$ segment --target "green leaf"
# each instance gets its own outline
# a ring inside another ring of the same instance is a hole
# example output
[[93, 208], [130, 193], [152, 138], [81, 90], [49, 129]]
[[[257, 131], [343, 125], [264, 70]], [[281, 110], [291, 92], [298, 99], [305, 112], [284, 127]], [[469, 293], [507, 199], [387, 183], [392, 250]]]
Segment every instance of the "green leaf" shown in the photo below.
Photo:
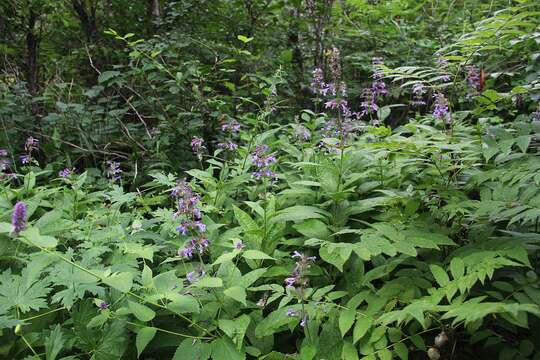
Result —
[[381, 349], [378, 353], [379, 359], [382, 360], [392, 360], [393, 358], [392, 353], [390, 350], [386, 349]]
[[451, 272], [454, 279], [456, 279], [456, 280], [460, 278], [464, 275], [465, 267], [464, 261], [460, 258], [456, 257], [451, 260], [450, 267]]
[[300, 205], [287, 208], [278, 212], [278, 214], [271, 219], [269, 223], [280, 223], [288, 221], [297, 221], [309, 219], [320, 219], [325, 217], [321, 214], [322, 210], [318, 208], [310, 206], [303, 206]]
[[241, 303], [245, 306], [247, 305], [246, 300], [246, 293], [245, 289], [239, 286], [234, 286], [224, 290], [224, 294], [229, 297]]
[[226, 252], [219, 256], [212, 264], [212, 265], [216, 265], [227, 262], [232, 261], [240, 252], [241, 251], [236, 249], [230, 252]]
[[156, 314], [153, 310], [146, 306], [142, 304], [130, 301], [128, 301], [128, 306], [137, 319], [144, 322], [148, 322], [154, 318]]
[[317, 219], [309, 219], [293, 226], [298, 232], [305, 236], [309, 238], [326, 239], [330, 234], [330, 233], [326, 225], [321, 221]]
[[196, 299], [191, 296], [187, 295], [176, 294], [170, 298], [173, 301], [166, 306], [177, 313], [199, 313], [200, 309], [199, 304]]
[[239, 40], [243, 42], [243, 43], [247, 43], [253, 40], [254, 39], [253, 37], [249, 37], [249, 38], [243, 35], [238, 35], [237, 38]]
[[359, 358], [357, 350], [354, 345], [350, 342], [346, 340], [343, 344], [341, 358], [343, 360], [359, 360]]
[[233, 343], [227, 338], [220, 338], [212, 342], [212, 358], [218, 360], [216, 359], [231, 360], [245, 360], [246, 355], [242, 352], [239, 352], [235, 347]]
[[242, 256], [247, 259], [264, 259], [275, 260], [274, 258], [268, 255], [261, 251], [257, 250], [247, 250], [243, 252]]
[[339, 319], [338, 324], [339, 322], [339, 327], [342, 337], [345, 337], [345, 335], [349, 330], [352, 326], [356, 318], [356, 310], [352, 309], [348, 309], [350, 310], [344, 310], [340, 311]]
[[12, 225], [9, 223], [4, 222], [0, 222], [0, 233], [10, 233], [12, 230]]
[[55, 360], [58, 355], [62, 349], [65, 343], [61, 329], [61, 327], [58, 323], [45, 341], [45, 354], [47, 360]]
[[429, 267], [435, 279], [440, 286], [443, 287], [449, 283], [449, 278], [447, 274], [443, 268], [437, 265], [433, 264], [432, 263]]
[[370, 316], [362, 315], [357, 319], [353, 332], [353, 344], [355, 344], [364, 336], [365, 336], [368, 331], [371, 327], [373, 323], [373, 318]]
[[188, 338], [183, 341], [177, 349], [174, 355], [172, 360], [205, 360], [209, 359], [212, 351], [212, 347], [207, 343], [202, 342], [198, 340], [193, 343], [193, 339]]
[[30, 227], [19, 234], [33, 245], [44, 248], [55, 248], [58, 242], [55, 237], [49, 236], [40, 235], [38, 228], [34, 227]]
[[394, 344], [394, 350], [401, 360], [408, 360], [408, 349], [406, 345], [402, 342], [401, 342]]
[[196, 287], [203, 288], [216, 288], [221, 287], [223, 286], [223, 282], [221, 278], [213, 277], [206, 276], [199, 280], [194, 284]]
[[128, 272], [123, 272], [117, 273], [111, 275], [103, 280], [104, 283], [112, 287], [121, 292], [126, 293], [130, 291], [133, 284], [133, 274]]
[[153, 327], [145, 327], [141, 329], [140, 329], [138, 333], [137, 332], [136, 341], [137, 355], [139, 358], [141, 354], [154, 337], [157, 331], [157, 329]]

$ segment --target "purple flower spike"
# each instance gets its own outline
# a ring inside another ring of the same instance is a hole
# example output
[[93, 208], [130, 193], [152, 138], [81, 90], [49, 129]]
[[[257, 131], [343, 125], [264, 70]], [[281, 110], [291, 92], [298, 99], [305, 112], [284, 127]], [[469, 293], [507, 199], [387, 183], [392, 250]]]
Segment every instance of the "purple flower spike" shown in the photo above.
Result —
[[26, 220], [27, 212], [26, 205], [22, 202], [17, 202], [14, 208], [12, 215], [12, 221], [13, 233], [18, 234], [25, 229], [26, 225]]

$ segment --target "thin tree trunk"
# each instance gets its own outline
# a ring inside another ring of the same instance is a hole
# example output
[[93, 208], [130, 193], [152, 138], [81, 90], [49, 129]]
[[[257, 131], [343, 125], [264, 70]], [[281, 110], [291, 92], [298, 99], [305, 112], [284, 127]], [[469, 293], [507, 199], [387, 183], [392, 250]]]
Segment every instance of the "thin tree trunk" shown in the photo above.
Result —
[[87, 42], [89, 43], [93, 42], [95, 37], [97, 33], [96, 14], [96, 3], [91, 1], [88, 9], [87, 9], [85, 0], [72, 0], [71, 2], [74, 9], [81, 23]]
[[37, 94], [38, 90], [38, 59], [39, 37], [36, 33], [35, 27], [38, 19], [38, 16], [33, 8], [30, 8], [29, 13], [28, 22], [28, 26], [26, 34], [26, 48], [27, 52], [26, 65], [26, 75], [27, 85], [29, 92], [33, 96]]

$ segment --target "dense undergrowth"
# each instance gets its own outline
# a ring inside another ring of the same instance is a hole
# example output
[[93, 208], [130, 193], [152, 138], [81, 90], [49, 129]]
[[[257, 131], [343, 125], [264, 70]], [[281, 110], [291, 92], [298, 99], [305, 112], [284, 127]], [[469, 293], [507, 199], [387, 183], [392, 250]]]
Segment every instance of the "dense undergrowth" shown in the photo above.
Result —
[[[267, 62], [256, 68], [267, 46], [255, 37], [237, 36], [243, 48], [230, 51], [235, 57], [216, 55], [214, 65], [179, 57], [174, 31], [145, 42], [109, 29], [108, 34], [125, 45], [127, 62], [108, 71], [100, 71], [96, 84], [81, 88], [61, 82], [49, 84], [38, 97], [10, 76], [0, 77], [2, 136], [0, 159], [0, 359], [160, 359], [189, 360], [260, 359], [273, 360], [540, 359], [539, 219], [540, 215], [540, 109], [538, 4], [526, 0], [499, 10], [479, 6], [468, 14], [466, 5], [446, 23], [440, 38], [427, 34], [436, 21], [385, 31], [394, 18], [410, 18], [426, 4], [405, 3], [369, 4], [352, 0], [336, 24], [353, 31], [326, 48], [302, 90], [303, 73], [290, 64]], [[355, 37], [367, 36], [354, 26], [362, 15], [371, 32], [385, 35], [384, 42], [398, 47], [363, 52], [352, 50]], [[323, 21], [321, 4], [307, 1], [307, 15]], [[23, 131], [24, 122], [45, 110], [38, 126]], [[431, 15], [437, 21], [453, 10], [447, 3]], [[405, 52], [409, 45], [418, 41], [418, 53]], [[214, 38], [207, 57], [221, 45]], [[467, 12], [472, 24], [461, 30]], [[352, 73], [368, 74], [357, 82]], [[414, 40], [420, 32], [427, 40]], [[421, 56], [434, 50], [429, 59]]]

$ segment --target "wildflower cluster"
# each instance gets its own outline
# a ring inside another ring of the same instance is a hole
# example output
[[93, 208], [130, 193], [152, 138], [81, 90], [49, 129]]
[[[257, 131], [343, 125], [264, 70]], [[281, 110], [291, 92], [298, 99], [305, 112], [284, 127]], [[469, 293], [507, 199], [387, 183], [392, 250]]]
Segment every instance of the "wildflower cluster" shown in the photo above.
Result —
[[309, 257], [304, 255], [297, 251], [294, 251], [291, 258], [298, 259], [293, 270], [290, 277], [286, 278], [285, 281], [287, 288], [297, 288], [300, 293], [308, 286], [309, 280], [306, 275], [306, 272], [309, 268], [311, 263], [315, 261], [317, 257]]
[[107, 166], [106, 173], [107, 177], [113, 182], [120, 181], [121, 179], [122, 170], [120, 167], [120, 163], [113, 161], [110, 160], [106, 162]]
[[450, 114], [448, 101], [445, 96], [442, 93], [438, 93], [434, 95], [435, 101], [433, 111], [433, 115], [435, 118], [443, 120], [445, 124], [450, 124], [451, 122], [451, 114]]
[[30, 164], [35, 159], [31, 156], [33, 152], [38, 150], [39, 140], [31, 136], [30, 136], [26, 139], [24, 147], [25, 154], [20, 156], [20, 160], [22, 164]]
[[272, 164], [276, 163], [277, 160], [275, 156], [271, 154], [268, 154], [269, 149], [267, 145], [257, 145], [254, 151], [251, 155], [252, 159], [252, 164], [258, 169], [252, 173], [252, 176], [258, 180], [265, 178], [276, 179], [277, 177], [276, 173], [270, 168]]
[[234, 137], [236, 137], [240, 129], [240, 125], [235, 119], [231, 119], [226, 122], [222, 124], [221, 128], [224, 133], [227, 134], [227, 139], [223, 142], [218, 143], [218, 148], [224, 149], [232, 152], [238, 150], [238, 144], [234, 141]]
[[383, 79], [385, 73], [381, 70], [384, 63], [381, 57], [373, 57], [372, 62], [373, 71], [372, 78], [373, 80], [370, 87], [363, 89], [362, 94], [361, 108], [360, 117], [369, 116], [373, 124], [377, 124], [378, 122], [375, 115], [379, 109], [377, 102], [377, 98], [382, 98], [388, 95], [386, 84]]
[[200, 161], [202, 161], [202, 158], [204, 151], [206, 148], [204, 144], [204, 140], [201, 137], [193, 136], [190, 144], [192, 149], [192, 150], [199, 160]]
[[173, 215], [174, 218], [181, 218], [180, 223], [175, 229], [182, 235], [195, 235], [189, 239], [186, 246], [178, 251], [178, 256], [188, 259], [193, 257], [194, 252], [202, 254], [209, 244], [208, 240], [204, 235], [207, 226], [201, 220], [202, 216], [199, 208], [200, 196], [196, 194], [185, 179], [180, 181], [177, 185], [171, 192], [172, 197], [176, 199], [177, 203], [177, 210]]
[[26, 225], [26, 221], [27, 213], [26, 205], [22, 202], [17, 202], [14, 207], [12, 215], [12, 229], [13, 233], [18, 234], [25, 229]]
[[469, 87], [469, 92], [467, 93], [467, 97], [470, 98], [477, 94], [481, 89], [482, 86], [481, 81], [481, 73], [479, 68], [473, 65], [471, 65], [466, 67], [467, 74], [466, 75], [466, 80]]
[[532, 121], [540, 121], [540, 103], [539, 103], [537, 108], [536, 111], [531, 114], [531, 117]]
[[71, 168], [65, 168], [59, 172], [58, 175], [59, 177], [63, 178], [67, 178], [71, 176], [75, 171], [75, 169]]

